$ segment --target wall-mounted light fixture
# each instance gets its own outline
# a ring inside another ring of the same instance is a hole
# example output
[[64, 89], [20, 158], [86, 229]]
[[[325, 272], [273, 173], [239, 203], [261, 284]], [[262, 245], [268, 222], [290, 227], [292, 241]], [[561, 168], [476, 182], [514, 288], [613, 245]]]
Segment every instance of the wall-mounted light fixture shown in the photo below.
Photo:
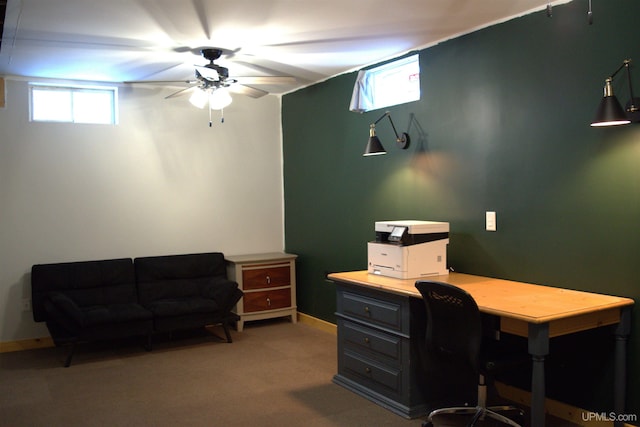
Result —
[[399, 136], [398, 133], [391, 118], [389, 110], [378, 119], [370, 125], [370, 136], [363, 156], [382, 155], [387, 153], [380, 140], [375, 133], [375, 125], [383, 119], [383, 118], [388, 117], [396, 137], [396, 145], [402, 149], [407, 149], [409, 145], [410, 141], [409, 135], [404, 132]]
[[[637, 114], [640, 110], [640, 99], [634, 98], [630, 68], [631, 59], [626, 59], [620, 67], [609, 77], [605, 79], [604, 96], [599, 106], [594, 120], [590, 125], [594, 127], [612, 126], [628, 124], [632, 122], [638, 122], [640, 119]], [[630, 95], [630, 99], [624, 110], [619, 101], [613, 93], [612, 84], [614, 77], [624, 68], [626, 68]]]

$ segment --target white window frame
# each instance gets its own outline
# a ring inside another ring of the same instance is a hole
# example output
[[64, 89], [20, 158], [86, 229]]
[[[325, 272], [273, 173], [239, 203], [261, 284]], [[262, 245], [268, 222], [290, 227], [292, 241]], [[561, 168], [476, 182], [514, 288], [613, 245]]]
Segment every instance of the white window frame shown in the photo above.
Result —
[[419, 54], [415, 54], [366, 70], [362, 70], [358, 73], [349, 110], [357, 112], [364, 112], [420, 100], [421, 96], [420, 83], [420, 77]]
[[[66, 123], [89, 124], [114, 125], [118, 125], [118, 91], [116, 86], [97, 86], [71, 85], [40, 83], [29, 83], [29, 120], [32, 122], [51, 122]], [[68, 114], [64, 114], [56, 116], [55, 114], [38, 117], [37, 112], [39, 107], [35, 105], [36, 100], [33, 93], [38, 91], [44, 91], [52, 94], [57, 93], [61, 95], [68, 95], [67, 104], [59, 105], [56, 107], [66, 109]], [[104, 110], [104, 116], [99, 120], [84, 117], [79, 102], [81, 94], [92, 94], [107, 95], [106, 99], [108, 103], [102, 106]]]

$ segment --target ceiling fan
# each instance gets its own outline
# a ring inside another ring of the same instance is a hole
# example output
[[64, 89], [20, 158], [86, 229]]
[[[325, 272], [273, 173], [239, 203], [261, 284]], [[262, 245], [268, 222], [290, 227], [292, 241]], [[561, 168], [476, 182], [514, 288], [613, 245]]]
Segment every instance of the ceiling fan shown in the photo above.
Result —
[[296, 79], [288, 76], [268, 76], [246, 77], [230, 77], [228, 68], [215, 63], [225, 52], [222, 48], [206, 48], [198, 49], [203, 57], [210, 62], [205, 65], [195, 65], [195, 80], [165, 81], [151, 81], [129, 82], [132, 83], [185, 83], [193, 85], [166, 96], [166, 99], [184, 95], [197, 89], [212, 92], [218, 89], [227, 88], [231, 91], [254, 98], [258, 98], [268, 94], [267, 91], [251, 86], [254, 85], [265, 85], [292, 84], [296, 83]]
[[[296, 78], [285, 76], [273, 76], [241, 77], [233, 78], [229, 76], [229, 69], [214, 62], [225, 53], [223, 49], [206, 47], [198, 49], [203, 57], [210, 62], [205, 65], [195, 65], [195, 80], [165, 81], [140, 81], [127, 83], [162, 83], [169, 84], [173, 83], [190, 84], [191, 86], [181, 89], [166, 96], [165, 99], [177, 97], [191, 93], [190, 102], [199, 108], [203, 108], [209, 103], [209, 109], [221, 110], [232, 102], [228, 91], [254, 98], [258, 98], [268, 94], [267, 91], [255, 87], [251, 85], [265, 85], [292, 84], [296, 83]], [[208, 125], [211, 126], [211, 118]]]

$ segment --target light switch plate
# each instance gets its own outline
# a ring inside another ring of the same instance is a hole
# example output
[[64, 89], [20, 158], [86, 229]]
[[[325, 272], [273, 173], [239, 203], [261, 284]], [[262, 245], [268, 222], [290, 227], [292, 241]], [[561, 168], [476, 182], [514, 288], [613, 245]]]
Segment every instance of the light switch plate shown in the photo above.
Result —
[[486, 231], [496, 231], [497, 229], [496, 216], [496, 212], [494, 211], [487, 211], [486, 214]]

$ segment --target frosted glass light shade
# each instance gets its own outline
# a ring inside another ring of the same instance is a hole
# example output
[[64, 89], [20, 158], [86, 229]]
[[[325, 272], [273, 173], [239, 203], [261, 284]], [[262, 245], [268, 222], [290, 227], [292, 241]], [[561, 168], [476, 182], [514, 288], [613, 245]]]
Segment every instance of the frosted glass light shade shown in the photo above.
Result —
[[231, 96], [226, 88], [220, 88], [215, 90], [214, 90], [210, 96], [209, 100], [210, 104], [210, 108], [214, 110], [220, 110], [226, 107], [231, 104], [232, 100]]

